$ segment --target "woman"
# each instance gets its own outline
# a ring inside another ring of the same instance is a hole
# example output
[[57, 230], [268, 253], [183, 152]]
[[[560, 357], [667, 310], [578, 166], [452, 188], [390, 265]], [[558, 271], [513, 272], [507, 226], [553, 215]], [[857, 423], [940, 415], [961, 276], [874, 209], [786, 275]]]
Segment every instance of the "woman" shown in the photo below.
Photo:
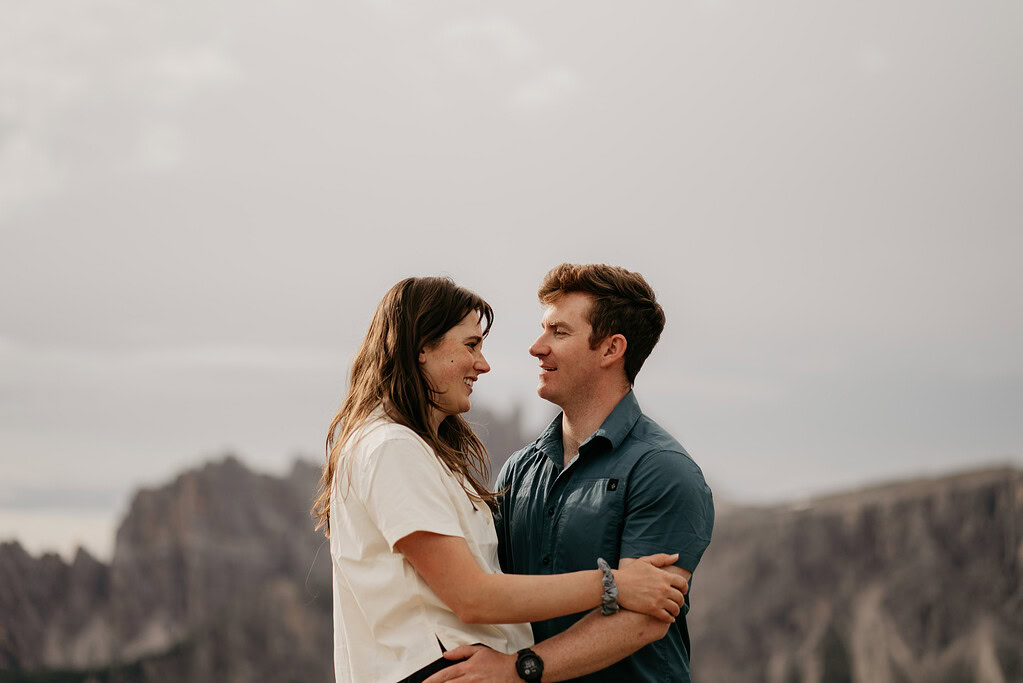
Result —
[[[497, 558], [497, 541], [490, 506], [497, 496], [486, 488], [487, 457], [484, 447], [460, 415], [469, 410], [474, 382], [490, 369], [481, 351], [493, 317], [491, 307], [477, 295], [444, 278], [409, 278], [393, 286], [378, 306], [365, 339], [352, 364], [348, 394], [328, 431], [326, 464], [313, 513], [329, 537], [333, 568], [335, 667], [337, 681], [416, 681], [453, 662], [441, 658], [443, 650], [477, 642], [509, 654], [533, 644], [528, 622], [589, 610], [606, 601], [600, 569], [549, 576], [502, 575]], [[622, 606], [672, 621], [682, 597], [672, 576], [645, 560], [613, 573]]]

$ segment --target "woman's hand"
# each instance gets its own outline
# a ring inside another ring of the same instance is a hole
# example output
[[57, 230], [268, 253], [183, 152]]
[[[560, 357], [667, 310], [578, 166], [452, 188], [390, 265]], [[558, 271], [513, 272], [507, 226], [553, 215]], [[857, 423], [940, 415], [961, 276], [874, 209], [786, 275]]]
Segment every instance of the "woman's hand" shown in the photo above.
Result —
[[684, 602], [684, 596], [688, 591], [688, 581], [683, 575], [660, 568], [672, 566], [678, 559], [678, 554], [665, 554], [661, 553], [636, 559], [613, 572], [619, 593], [618, 602], [622, 607], [631, 611], [647, 614], [665, 622], [674, 622]]

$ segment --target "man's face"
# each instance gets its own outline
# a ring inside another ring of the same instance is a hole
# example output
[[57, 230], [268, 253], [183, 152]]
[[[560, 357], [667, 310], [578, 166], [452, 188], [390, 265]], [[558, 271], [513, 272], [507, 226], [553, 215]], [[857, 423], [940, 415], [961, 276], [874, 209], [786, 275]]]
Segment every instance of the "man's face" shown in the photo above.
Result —
[[590, 348], [589, 340], [592, 330], [588, 317], [593, 298], [588, 294], [573, 292], [561, 296], [547, 308], [541, 323], [543, 331], [528, 351], [540, 361], [538, 395], [564, 409], [586, 398], [599, 370], [600, 350]]

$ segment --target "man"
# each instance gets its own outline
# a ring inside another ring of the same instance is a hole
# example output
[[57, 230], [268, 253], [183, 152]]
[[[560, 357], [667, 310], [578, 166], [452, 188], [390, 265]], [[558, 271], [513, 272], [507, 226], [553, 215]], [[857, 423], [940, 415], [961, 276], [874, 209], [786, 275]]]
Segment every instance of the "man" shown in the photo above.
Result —
[[[680, 554], [675, 565], [667, 568], [689, 580], [710, 540], [713, 523], [713, 500], [699, 467], [667, 432], [642, 413], [632, 389], [637, 374], [657, 342], [664, 325], [664, 313], [643, 276], [614, 266], [562, 264], [549, 272], [538, 290], [539, 300], [546, 306], [541, 334], [529, 351], [540, 363], [539, 395], [563, 410], [535, 442], [512, 456], [502, 469], [496, 488], [507, 490], [496, 518], [502, 568], [509, 573], [549, 574], [596, 568], [599, 557], [614, 566], [623, 566], [641, 556], [661, 552]], [[688, 599], [676, 621], [669, 625], [647, 616], [623, 611], [605, 617], [600, 610], [531, 624], [537, 645], [515, 657], [477, 646], [461, 647], [444, 656], [469, 659], [429, 680], [541, 680], [536, 671], [542, 668], [542, 680], [625, 681], [689, 681], [690, 642], [686, 621]]]

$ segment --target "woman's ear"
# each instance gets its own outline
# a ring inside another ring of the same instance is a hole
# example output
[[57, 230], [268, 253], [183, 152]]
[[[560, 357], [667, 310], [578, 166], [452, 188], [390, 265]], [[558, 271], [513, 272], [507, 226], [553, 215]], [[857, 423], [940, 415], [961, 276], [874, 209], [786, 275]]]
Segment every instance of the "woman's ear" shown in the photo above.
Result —
[[425, 350], [420, 350], [418, 360], [420, 364], [425, 364], [426, 360], [426, 357]]

